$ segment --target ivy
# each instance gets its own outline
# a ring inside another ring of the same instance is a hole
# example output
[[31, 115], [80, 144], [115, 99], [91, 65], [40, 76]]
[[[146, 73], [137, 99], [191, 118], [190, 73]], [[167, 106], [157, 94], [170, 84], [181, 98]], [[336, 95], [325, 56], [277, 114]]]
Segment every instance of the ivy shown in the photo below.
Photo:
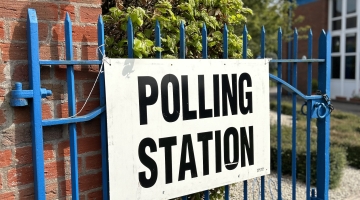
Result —
[[[109, 9], [109, 13], [104, 16], [104, 21], [106, 25], [106, 51], [108, 56], [116, 58], [123, 58], [128, 56], [127, 43], [127, 20], [130, 18], [133, 24], [134, 36], [134, 56], [138, 58], [154, 58], [156, 51], [162, 51], [162, 58], [175, 58], [179, 57], [180, 25], [182, 21], [184, 23], [186, 32], [186, 58], [201, 58], [202, 42], [201, 29], [205, 23], [207, 27], [208, 52], [209, 58], [223, 58], [222, 41], [224, 25], [226, 24], [228, 28], [229, 47], [228, 52], [229, 58], [242, 58], [242, 35], [236, 35], [234, 32], [234, 26], [244, 26], [247, 20], [246, 16], [253, 14], [249, 8], [244, 8], [241, 0], [166, 0], [155, 1], [155, 3], [150, 9], [142, 6], [127, 6], [120, 5]], [[154, 32], [156, 21], [160, 22], [162, 47], [155, 47], [155, 34]], [[253, 56], [250, 49], [247, 53], [249, 58]], [[249, 40], [252, 38], [248, 35]]]

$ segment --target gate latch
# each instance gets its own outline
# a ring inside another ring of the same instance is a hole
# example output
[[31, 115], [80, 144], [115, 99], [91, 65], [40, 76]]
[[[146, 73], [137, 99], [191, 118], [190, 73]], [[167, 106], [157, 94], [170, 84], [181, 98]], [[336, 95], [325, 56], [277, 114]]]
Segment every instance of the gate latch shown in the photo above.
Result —
[[[23, 90], [22, 87], [22, 83], [18, 82], [16, 82], [15, 85], [15, 90], [12, 90], [11, 93], [11, 98], [10, 102], [11, 106], [15, 107], [22, 106], [27, 106], [28, 104], [28, 103], [27, 99], [32, 98], [33, 98], [34, 95], [33, 90]], [[41, 96], [43, 98], [47, 97], [52, 95], [52, 91], [44, 88], [40, 88]]]
[[324, 118], [334, 110], [334, 106], [331, 103], [330, 99], [327, 94], [322, 94], [320, 90], [317, 90], [316, 94], [322, 96], [322, 99], [313, 99], [305, 101], [301, 108], [301, 113], [305, 115], [307, 114], [304, 112], [304, 108], [309, 102], [311, 105], [311, 118]]

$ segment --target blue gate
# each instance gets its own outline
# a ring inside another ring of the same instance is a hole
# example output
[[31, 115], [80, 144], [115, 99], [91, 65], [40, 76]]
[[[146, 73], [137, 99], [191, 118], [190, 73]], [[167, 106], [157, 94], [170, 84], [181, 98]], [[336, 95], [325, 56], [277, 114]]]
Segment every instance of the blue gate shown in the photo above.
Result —
[[[71, 181], [73, 199], [79, 199], [76, 123], [88, 121], [98, 116], [101, 118], [102, 177], [103, 199], [109, 199], [107, 149], [107, 138], [105, 106], [105, 90], [103, 70], [103, 59], [105, 59], [104, 34], [104, 26], [101, 16], [98, 21], [98, 36], [99, 60], [87, 60], [81, 61], [73, 60], [72, 35], [72, 27], [69, 15], [66, 15], [65, 28], [66, 60], [40, 60], [39, 55], [38, 24], [35, 10], [29, 8], [27, 23], [29, 71], [29, 90], [22, 90], [22, 83], [16, 83], [12, 93], [11, 106], [31, 106], [32, 134], [35, 199], [45, 199], [44, 159], [43, 140], [43, 127], [57, 125], [68, 124], [70, 139]], [[310, 30], [308, 37], [308, 59], [286, 59], [282, 59], [282, 32], [279, 28], [278, 35], [278, 59], [269, 61], [277, 64], [277, 76], [270, 74], [270, 78], [277, 83], [277, 174], [278, 178], [277, 187], [278, 199], [282, 199], [281, 138], [281, 116], [282, 88], [288, 90], [292, 97], [292, 173], [292, 199], [296, 199], [296, 112], [297, 96], [305, 100], [307, 120], [306, 145], [306, 199], [327, 200], [329, 187], [329, 162], [330, 114], [333, 109], [329, 101], [330, 91], [330, 56], [331, 38], [329, 33], [322, 32], [318, 42], [319, 48], [319, 58], [312, 59], [312, 34]], [[51, 91], [41, 88], [40, 81], [40, 69], [41, 65], [67, 65], [67, 74], [69, 117], [43, 120], [42, 115], [41, 98], [51, 95]], [[97, 79], [100, 84], [100, 106], [84, 116], [77, 116], [76, 110], [74, 69], [74, 65], [99, 65], [99, 74]], [[317, 118], [318, 137], [317, 138], [316, 189], [310, 190], [310, 168], [311, 164], [310, 160], [311, 122], [312, 118]], [[297, 88], [297, 63], [307, 63], [308, 67], [307, 81], [307, 95], [301, 93]], [[316, 95], [311, 95], [312, 85], [312, 63], [318, 63], [318, 88], [320, 92]], [[288, 83], [282, 79], [282, 63], [292, 63], [292, 84]], [[129, 58], [133, 58], [133, 29], [130, 19], [127, 25]], [[180, 30], [180, 58], [185, 59], [185, 26], [181, 23]], [[228, 59], [228, 32], [225, 24], [223, 35], [223, 57]], [[203, 59], [207, 59], [207, 33], [205, 24], [202, 30]], [[261, 58], [265, 58], [265, 28], [261, 29]], [[247, 30], [244, 26], [243, 35], [243, 58], [247, 58]], [[293, 37], [293, 57], [297, 58], [298, 34], [295, 29]], [[160, 26], [158, 22], [155, 29], [155, 46], [161, 47], [160, 32]], [[260, 181], [260, 198], [265, 200], [265, 176], [261, 176]], [[243, 198], [248, 200], [248, 181], [243, 181]], [[230, 199], [229, 186], [225, 186], [225, 199]], [[204, 191], [204, 199], [209, 199], [209, 191]], [[161, 52], [156, 52], [156, 58], [161, 58]], [[186, 195], [182, 199], [187, 199]]]

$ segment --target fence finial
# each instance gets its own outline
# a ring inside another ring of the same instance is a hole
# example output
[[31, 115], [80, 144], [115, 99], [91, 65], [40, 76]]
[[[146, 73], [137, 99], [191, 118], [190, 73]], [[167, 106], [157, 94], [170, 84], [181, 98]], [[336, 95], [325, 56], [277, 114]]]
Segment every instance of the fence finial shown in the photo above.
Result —
[[228, 58], [228, 29], [226, 24], [224, 24], [223, 37], [223, 57], [224, 59]]

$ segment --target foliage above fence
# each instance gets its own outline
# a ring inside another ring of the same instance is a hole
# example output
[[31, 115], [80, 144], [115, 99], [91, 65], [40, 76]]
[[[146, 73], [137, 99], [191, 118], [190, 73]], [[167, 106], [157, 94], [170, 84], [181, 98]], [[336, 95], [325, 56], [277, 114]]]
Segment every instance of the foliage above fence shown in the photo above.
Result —
[[[133, 22], [134, 40], [134, 56], [140, 58], [155, 57], [155, 51], [161, 51], [164, 58], [175, 58], [179, 56], [180, 28], [181, 23], [184, 23], [186, 30], [186, 54], [188, 58], [201, 58], [202, 43], [201, 30], [204, 24], [207, 26], [208, 54], [210, 58], [223, 58], [223, 53], [222, 46], [224, 29], [227, 25], [229, 46], [228, 53], [229, 58], [242, 58], [242, 35], [234, 35], [234, 25], [243, 26], [247, 20], [245, 15], [253, 14], [251, 10], [243, 7], [242, 1], [238, 0], [231, 1], [221, 0], [208, 1], [204, 0], [176, 1], [163, 0], [159, 1], [154, 4], [153, 10], [146, 10], [141, 7], [122, 7], [122, 6], [111, 8], [109, 14], [104, 16], [104, 20], [106, 24], [106, 48], [108, 57], [128, 57], [127, 44], [127, 22], [129, 18]], [[162, 48], [154, 46], [156, 20], [160, 23]], [[248, 49], [248, 57], [252, 56], [251, 51]], [[249, 35], [246, 36], [251, 39]]]

